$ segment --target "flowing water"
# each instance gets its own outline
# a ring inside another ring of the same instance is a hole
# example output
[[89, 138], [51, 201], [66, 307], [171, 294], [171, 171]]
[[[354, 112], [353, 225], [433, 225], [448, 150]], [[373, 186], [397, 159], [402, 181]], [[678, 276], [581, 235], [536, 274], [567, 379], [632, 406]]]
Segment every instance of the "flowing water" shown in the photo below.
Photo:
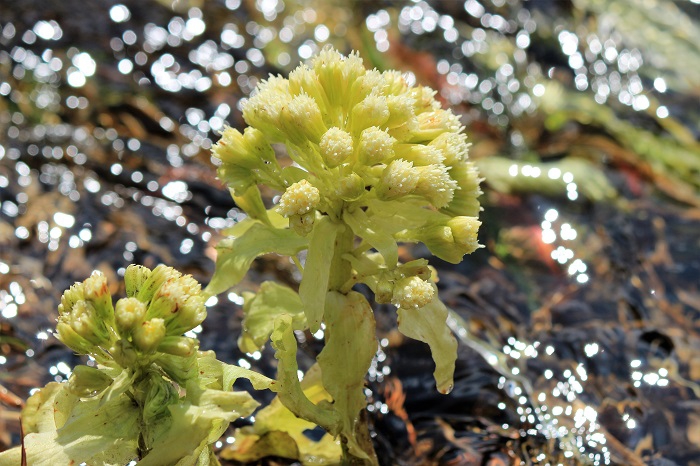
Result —
[[[79, 360], [52, 335], [61, 291], [99, 268], [115, 285], [129, 263], [172, 265], [206, 283], [212, 274], [218, 232], [243, 218], [217, 177], [208, 151], [225, 124], [241, 128], [240, 103], [268, 73], [286, 73], [328, 43], [345, 52], [359, 49], [369, 65], [403, 70], [409, 81], [437, 88], [441, 100], [460, 114], [473, 144], [471, 154], [485, 176], [480, 250], [457, 266], [437, 262], [441, 295], [454, 312], [449, 323], [461, 341], [454, 390], [447, 396], [435, 392], [428, 349], [397, 334], [393, 309], [377, 309], [381, 348], [368, 376], [369, 415], [382, 464], [539, 464], [700, 465], [700, 106], [699, 4], [649, 0], [346, 2], [259, 0], [92, 1], [5, 0], [0, 6], [0, 449], [19, 443], [18, 404], [45, 382], [65, 380]], [[267, 257], [237, 289], [208, 301], [209, 317], [199, 332], [203, 348], [215, 350], [221, 359], [275, 374], [271, 352], [242, 355], [235, 346], [243, 292], [268, 278], [296, 283], [290, 263]], [[306, 335], [301, 363], [320, 350], [319, 335]], [[405, 248], [404, 258], [426, 255], [421, 248]], [[217, 446], [222, 449], [235, 438], [227, 435]]]

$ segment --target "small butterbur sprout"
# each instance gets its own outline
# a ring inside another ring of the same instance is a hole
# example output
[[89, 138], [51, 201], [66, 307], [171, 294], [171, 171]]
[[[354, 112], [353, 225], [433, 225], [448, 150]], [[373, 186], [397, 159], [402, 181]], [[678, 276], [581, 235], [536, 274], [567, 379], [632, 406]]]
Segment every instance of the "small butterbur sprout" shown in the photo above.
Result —
[[327, 166], [332, 168], [338, 166], [349, 158], [353, 152], [353, 139], [350, 134], [337, 127], [331, 127], [322, 137], [319, 145], [323, 159]]
[[281, 197], [277, 207], [278, 212], [285, 217], [290, 217], [296, 215], [302, 215], [308, 213], [317, 207], [320, 201], [320, 195], [319, 190], [306, 180], [302, 180], [289, 186]]
[[420, 308], [426, 306], [433, 298], [435, 294], [433, 286], [428, 282], [417, 277], [413, 276], [404, 278], [400, 280], [394, 285], [393, 295], [391, 303], [400, 308]]
[[362, 130], [360, 138], [359, 153], [361, 161], [367, 165], [373, 165], [381, 163], [388, 159], [394, 156], [393, 144], [397, 141], [385, 131], [375, 126]]

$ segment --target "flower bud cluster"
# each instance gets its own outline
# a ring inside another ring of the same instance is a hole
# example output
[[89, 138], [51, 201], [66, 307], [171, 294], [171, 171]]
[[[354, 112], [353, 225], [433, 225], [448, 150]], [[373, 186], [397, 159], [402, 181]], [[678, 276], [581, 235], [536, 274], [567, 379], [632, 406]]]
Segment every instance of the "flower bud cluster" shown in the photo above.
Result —
[[[375, 281], [378, 299], [403, 307], [423, 307], [434, 297], [434, 286], [418, 275], [394, 273], [399, 266], [390, 246], [393, 241], [423, 242], [439, 258], [455, 263], [478, 248], [480, 178], [476, 168], [468, 158], [469, 143], [458, 117], [441, 106], [430, 88], [410, 85], [398, 71], [367, 70], [358, 54], [343, 55], [331, 48], [325, 48], [306, 65], [301, 65], [286, 78], [272, 76], [259, 84], [252, 96], [242, 104], [243, 117], [249, 126], [243, 133], [227, 128], [212, 152], [222, 163], [218, 174], [239, 194], [253, 185], [264, 184], [282, 192], [275, 210], [289, 221], [289, 227], [302, 236], [311, 232], [317, 219], [325, 215], [345, 224], [366, 243], [385, 254], [382, 270], [390, 273], [385, 282]], [[277, 148], [284, 146], [293, 164], [277, 162], [272, 144]]]
[[207, 314], [199, 283], [190, 276], [181, 274], [174, 269], [161, 265], [152, 270], [142, 266], [130, 265], [125, 272], [126, 297], [118, 300], [114, 307], [105, 276], [97, 272], [81, 283], [77, 283], [64, 293], [61, 299], [57, 328], [58, 338], [77, 353], [91, 355], [101, 364], [111, 365], [115, 363], [123, 368], [148, 367], [162, 356], [170, 362], [173, 356], [188, 358], [194, 356], [198, 345], [196, 340], [182, 335], [202, 323]]

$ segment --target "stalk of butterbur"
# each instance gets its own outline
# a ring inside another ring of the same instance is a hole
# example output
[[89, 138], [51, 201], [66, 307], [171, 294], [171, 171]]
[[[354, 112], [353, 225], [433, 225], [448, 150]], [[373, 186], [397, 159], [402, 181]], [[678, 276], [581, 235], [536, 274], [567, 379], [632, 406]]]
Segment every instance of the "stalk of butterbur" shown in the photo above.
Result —
[[[457, 342], [446, 325], [447, 310], [437, 297], [434, 272], [425, 258], [401, 264], [398, 255], [399, 242], [422, 242], [438, 258], [455, 263], [478, 248], [477, 238], [480, 189], [478, 171], [468, 159], [468, 143], [458, 118], [449, 110], [442, 109], [430, 88], [410, 85], [399, 72], [366, 70], [358, 54], [343, 55], [328, 47], [306, 65], [301, 65], [286, 78], [273, 76], [259, 84], [253, 95], [241, 106], [247, 126], [243, 132], [228, 127], [212, 151], [220, 163], [218, 174], [230, 187], [235, 201], [250, 216], [226, 232], [229, 236], [218, 244], [217, 270], [206, 292], [217, 294], [240, 282], [256, 256], [272, 252], [291, 257], [303, 275], [297, 292], [280, 285], [264, 285], [257, 295], [246, 294], [244, 325], [238, 345], [246, 352], [258, 351], [270, 338], [278, 361], [279, 399], [297, 416], [312, 421], [340, 439], [346, 463], [377, 463], [365, 423], [360, 421], [360, 412], [365, 408], [364, 379], [377, 348], [374, 318], [370, 303], [352, 288], [362, 282], [370, 287], [378, 303], [393, 303], [397, 308], [400, 332], [429, 344], [436, 364], [434, 373], [437, 389], [444, 394], [451, 391]], [[316, 361], [323, 387], [333, 402], [312, 403], [301, 388], [297, 375], [295, 331], [324, 329], [325, 346]], [[266, 185], [282, 193], [276, 206], [266, 209], [258, 185]], [[272, 144], [285, 147], [287, 159], [276, 157]], [[306, 250], [303, 266], [297, 254]]]

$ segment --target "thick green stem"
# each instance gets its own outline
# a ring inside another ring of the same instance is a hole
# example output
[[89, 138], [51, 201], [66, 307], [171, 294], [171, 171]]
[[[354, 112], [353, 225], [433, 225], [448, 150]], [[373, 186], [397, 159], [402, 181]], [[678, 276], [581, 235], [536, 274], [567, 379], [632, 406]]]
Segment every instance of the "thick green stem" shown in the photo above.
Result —
[[[343, 257], [353, 251], [355, 236], [350, 227], [346, 225], [344, 229], [337, 235], [333, 257], [330, 270], [329, 283], [329, 290], [338, 291], [344, 294], [348, 292], [344, 287], [352, 277], [352, 268], [351, 263]], [[356, 424], [354, 434], [356, 439], [370, 459], [365, 459], [359, 458], [351, 454], [345, 441], [341, 439], [342, 453], [343, 453], [342, 464], [346, 466], [372, 466], [378, 463], [372, 443], [365, 410], [363, 410]]]
[[354, 235], [351, 229], [345, 225], [343, 231], [339, 232], [336, 238], [335, 248], [330, 270], [329, 285], [330, 290], [336, 291], [340, 291], [345, 283], [352, 277], [352, 267], [350, 262], [342, 257], [351, 252], [354, 244]]

